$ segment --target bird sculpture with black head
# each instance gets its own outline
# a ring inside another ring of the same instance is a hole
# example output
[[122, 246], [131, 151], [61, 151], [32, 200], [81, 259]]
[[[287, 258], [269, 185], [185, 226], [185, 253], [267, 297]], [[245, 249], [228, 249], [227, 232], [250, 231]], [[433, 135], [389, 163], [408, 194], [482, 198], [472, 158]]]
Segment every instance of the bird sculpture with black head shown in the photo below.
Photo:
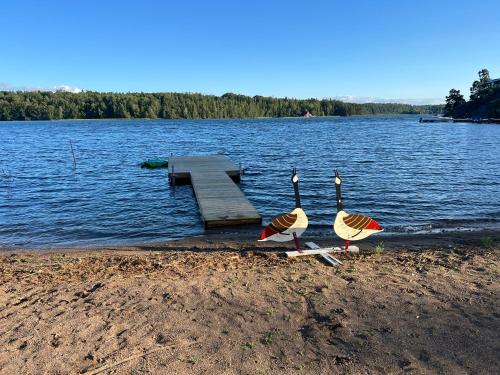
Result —
[[300, 246], [299, 237], [306, 231], [308, 224], [308, 219], [304, 211], [301, 206], [301, 202], [298, 183], [299, 180], [295, 168], [292, 168], [292, 175], [291, 179], [294, 187], [295, 197], [295, 209], [289, 213], [283, 214], [273, 219], [271, 223], [265, 228], [260, 237], [259, 241], [269, 241], [284, 242], [294, 240], [297, 250], [300, 250]]
[[334, 232], [341, 238], [345, 240], [345, 250], [348, 250], [350, 242], [351, 241], [361, 240], [373, 234], [383, 231], [382, 227], [373, 219], [367, 216], [359, 214], [349, 214], [344, 211], [341, 190], [342, 179], [341, 178], [338, 169], [335, 173], [336, 199], [337, 203], [337, 214], [333, 226]]

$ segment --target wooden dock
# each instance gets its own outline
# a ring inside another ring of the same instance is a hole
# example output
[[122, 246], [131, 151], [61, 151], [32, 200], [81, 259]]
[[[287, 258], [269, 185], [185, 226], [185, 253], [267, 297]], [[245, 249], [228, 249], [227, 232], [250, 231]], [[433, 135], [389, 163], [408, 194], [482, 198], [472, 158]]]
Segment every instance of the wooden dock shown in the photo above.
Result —
[[450, 123], [472, 123], [481, 124], [485, 123], [494, 124], [498, 124], [500, 123], [500, 119], [493, 118], [483, 119], [477, 119], [465, 118], [459, 119], [447, 117], [421, 117], [418, 122], [425, 123], [447, 122]]
[[225, 155], [212, 155], [209, 156], [170, 157], [168, 165], [169, 180], [171, 185], [191, 184], [195, 194], [205, 228], [250, 224], [261, 224], [262, 219], [257, 211], [234, 182], [240, 182], [240, 168], [233, 163]]
[[419, 122], [423, 123], [427, 123], [446, 122], [454, 122], [454, 119], [450, 117], [437, 117], [433, 116], [435, 117], [421, 117], [419, 120]]

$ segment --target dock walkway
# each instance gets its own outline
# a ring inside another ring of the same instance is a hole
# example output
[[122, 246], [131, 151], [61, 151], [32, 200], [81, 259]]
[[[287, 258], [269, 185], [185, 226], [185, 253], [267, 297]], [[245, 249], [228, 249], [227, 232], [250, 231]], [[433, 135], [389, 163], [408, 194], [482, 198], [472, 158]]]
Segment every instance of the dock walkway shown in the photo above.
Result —
[[172, 185], [188, 183], [192, 185], [197, 201], [205, 228], [249, 224], [261, 224], [262, 219], [257, 211], [234, 182], [240, 180], [240, 169], [224, 155], [213, 155], [209, 156], [196, 156], [170, 157], [168, 165], [169, 180]]

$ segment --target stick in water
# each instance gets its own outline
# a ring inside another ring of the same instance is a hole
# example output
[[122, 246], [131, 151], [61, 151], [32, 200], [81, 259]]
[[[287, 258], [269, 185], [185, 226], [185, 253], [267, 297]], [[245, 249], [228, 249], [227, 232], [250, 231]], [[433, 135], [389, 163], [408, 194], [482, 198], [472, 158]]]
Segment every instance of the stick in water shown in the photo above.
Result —
[[76, 161], [73, 147], [72, 142], [70, 139], [69, 143], [70, 141], [70, 145], [73, 158], [73, 169], [76, 169]]

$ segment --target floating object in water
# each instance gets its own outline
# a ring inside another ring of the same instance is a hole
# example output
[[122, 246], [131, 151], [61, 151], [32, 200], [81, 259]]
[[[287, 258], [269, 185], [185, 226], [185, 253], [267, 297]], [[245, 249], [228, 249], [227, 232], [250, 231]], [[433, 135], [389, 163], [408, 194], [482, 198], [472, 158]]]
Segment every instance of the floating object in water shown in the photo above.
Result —
[[336, 169], [335, 174], [336, 197], [337, 203], [337, 214], [333, 226], [335, 232], [338, 236], [346, 241], [345, 250], [348, 250], [350, 241], [353, 240], [360, 240], [378, 232], [383, 231], [382, 227], [373, 219], [367, 216], [359, 214], [349, 214], [344, 211], [341, 194], [341, 184], [342, 182], [339, 173]]
[[301, 207], [300, 196], [298, 185], [298, 178], [295, 167], [292, 171], [292, 182], [294, 186], [295, 196], [295, 209], [289, 213], [281, 215], [272, 220], [271, 224], [265, 228], [260, 237], [259, 241], [267, 241], [269, 240], [279, 242], [294, 240], [297, 251], [301, 250], [300, 247], [299, 237], [306, 231], [308, 224], [308, 219]]
[[420, 117], [419, 122], [422, 123], [426, 123], [445, 122], [454, 122], [454, 119], [450, 117], [444, 117], [435, 116], [431, 117]]
[[461, 118], [441, 117], [420, 117], [419, 122], [422, 123], [435, 123], [439, 122], [456, 123], [475, 123], [479, 124], [486, 123], [500, 123], [500, 119], [496, 118], [483, 118], [485, 119], [477, 118]]
[[167, 168], [168, 166], [168, 162], [167, 160], [159, 159], [150, 159], [141, 163], [140, 166], [142, 168], [154, 169], [157, 168]]

